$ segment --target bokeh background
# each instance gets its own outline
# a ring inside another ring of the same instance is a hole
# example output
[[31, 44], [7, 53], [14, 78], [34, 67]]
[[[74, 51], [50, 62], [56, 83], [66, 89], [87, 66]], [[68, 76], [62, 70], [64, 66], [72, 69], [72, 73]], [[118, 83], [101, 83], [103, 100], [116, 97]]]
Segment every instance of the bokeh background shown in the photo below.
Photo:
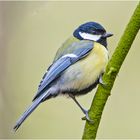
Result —
[[[85, 22], [90, 21], [97, 21], [103, 25], [110, 32], [114, 33], [114, 36], [108, 40], [108, 46], [111, 56], [123, 32], [125, 27], [129, 20], [138, 2], [139, 1], [120, 1], [116, 2], [108, 1], [92, 1], [88, 2], [84, 1], [54, 2], [43, 1], [29, 2], [25, 1], [21, 2], [8, 2], [0, 1], [0, 138], [66, 138], [64, 139], [73, 138], [81, 138], [85, 123], [81, 118], [83, 115], [81, 111], [72, 100], [62, 96], [48, 101], [40, 105], [37, 109], [24, 123], [17, 133], [12, 133], [12, 128], [18, 118], [25, 109], [30, 104], [33, 97], [36, 92], [38, 84], [47, 68], [51, 63], [57, 50], [61, 45], [72, 33], [76, 27]], [[140, 70], [140, 55], [140, 32], [136, 38], [128, 55], [120, 71], [111, 94], [104, 110], [100, 126], [98, 132], [97, 138], [140, 138], [140, 78], [139, 74]], [[77, 98], [85, 108], [89, 108], [96, 89], [87, 95]]]

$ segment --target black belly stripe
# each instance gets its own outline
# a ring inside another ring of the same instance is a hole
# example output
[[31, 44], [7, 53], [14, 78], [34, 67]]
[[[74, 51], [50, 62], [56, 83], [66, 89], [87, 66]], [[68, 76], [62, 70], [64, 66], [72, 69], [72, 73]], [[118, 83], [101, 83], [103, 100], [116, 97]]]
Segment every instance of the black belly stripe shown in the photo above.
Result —
[[68, 89], [62, 92], [62, 94], [71, 94], [75, 96], [78, 96], [83, 95], [89, 92], [96, 87], [99, 82], [99, 78], [98, 80], [88, 87], [79, 91], [75, 89]]

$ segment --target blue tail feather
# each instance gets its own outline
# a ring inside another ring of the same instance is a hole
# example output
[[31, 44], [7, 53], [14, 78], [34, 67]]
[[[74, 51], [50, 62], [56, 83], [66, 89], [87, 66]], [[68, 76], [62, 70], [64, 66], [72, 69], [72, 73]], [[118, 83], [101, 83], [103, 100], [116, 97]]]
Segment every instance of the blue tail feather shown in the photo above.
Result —
[[29, 107], [22, 115], [18, 120], [16, 123], [16, 124], [13, 128], [14, 131], [18, 131], [17, 130], [25, 120], [38, 106], [42, 101], [50, 95], [47, 91], [46, 93], [43, 94], [33, 101], [33, 102]]

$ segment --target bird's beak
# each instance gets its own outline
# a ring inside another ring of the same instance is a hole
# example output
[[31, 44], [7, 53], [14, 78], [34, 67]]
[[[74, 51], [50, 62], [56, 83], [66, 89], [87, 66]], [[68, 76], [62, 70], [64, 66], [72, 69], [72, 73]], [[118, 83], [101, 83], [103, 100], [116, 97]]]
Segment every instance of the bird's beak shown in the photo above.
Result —
[[107, 38], [113, 36], [113, 34], [111, 33], [104, 33], [106, 34], [102, 35], [103, 38]]

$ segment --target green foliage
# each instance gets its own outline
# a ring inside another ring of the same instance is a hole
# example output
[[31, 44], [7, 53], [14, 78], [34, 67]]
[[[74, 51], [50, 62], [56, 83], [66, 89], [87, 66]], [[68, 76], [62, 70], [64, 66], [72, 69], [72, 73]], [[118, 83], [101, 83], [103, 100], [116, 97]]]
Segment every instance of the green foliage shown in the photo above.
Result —
[[129, 51], [134, 40], [140, 28], [140, 3], [139, 3], [132, 16], [122, 36], [114, 53], [107, 66], [106, 71], [103, 77], [104, 82], [106, 83], [106, 87], [104, 87], [100, 85], [99, 86], [96, 93], [91, 106], [89, 114], [90, 118], [95, 121], [94, 122], [93, 124], [87, 121], [85, 127], [83, 135], [83, 139], [95, 139], [103, 111], [104, 107], [111, 92], [111, 90], [112, 88], [117, 75], [126, 56]]

